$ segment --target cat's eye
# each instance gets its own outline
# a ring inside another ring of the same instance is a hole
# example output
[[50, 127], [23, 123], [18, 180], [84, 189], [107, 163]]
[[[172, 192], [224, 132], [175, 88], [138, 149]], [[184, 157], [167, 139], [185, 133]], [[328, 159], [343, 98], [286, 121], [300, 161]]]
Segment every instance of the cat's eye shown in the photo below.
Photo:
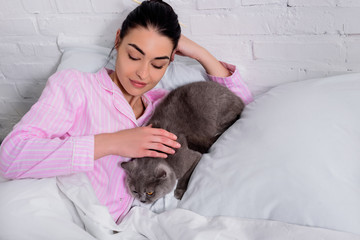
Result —
[[153, 195], [153, 192], [147, 192], [146, 194], [150, 196]]
[[134, 190], [135, 191], [131, 191], [136, 194], [138, 193], [138, 192]]

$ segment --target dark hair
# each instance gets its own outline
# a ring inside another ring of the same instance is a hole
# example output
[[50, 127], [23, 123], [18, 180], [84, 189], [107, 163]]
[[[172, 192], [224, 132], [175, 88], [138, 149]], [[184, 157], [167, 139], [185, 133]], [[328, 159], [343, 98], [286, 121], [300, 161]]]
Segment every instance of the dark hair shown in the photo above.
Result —
[[154, 28], [158, 33], [171, 39], [175, 49], [177, 47], [181, 34], [181, 29], [178, 21], [178, 17], [171, 6], [165, 2], [161, 0], [149, 0], [147, 1], [143, 1], [139, 6], [129, 13], [127, 17], [124, 21], [121, 28], [120, 39], [123, 39], [128, 33], [132, 29], [139, 27], [148, 28]]
[[[128, 34], [131, 29], [138, 27], [143, 27], [148, 29], [151, 27], [155, 29], [158, 33], [171, 39], [174, 45], [173, 50], [177, 47], [181, 34], [181, 30], [180, 25], [178, 21], [178, 17], [171, 6], [165, 2], [161, 0], [144, 0], [141, 4], [128, 14], [122, 25], [120, 36], [120, 39], [122, 39]], [[116, 46], [111, 49], [104, 67], [109, 63], [112, 58], [112, 54]]]

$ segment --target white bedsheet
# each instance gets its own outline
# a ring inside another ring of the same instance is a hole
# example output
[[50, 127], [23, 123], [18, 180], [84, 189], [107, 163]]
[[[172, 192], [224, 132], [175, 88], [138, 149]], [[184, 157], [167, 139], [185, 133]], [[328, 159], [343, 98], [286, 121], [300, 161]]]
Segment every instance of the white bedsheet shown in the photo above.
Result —
[[234, 239], [255, 240], [259, 239], [296, 240], [312, 239], [343, 240], [359, 240], [360, 236], [326, 229], [308, 227], [267, 220], [246, 219], [231, 217], [205, 217], [185, 209], [173, 209], [157, 214], [144, 207], [134, 207], [126, 217], [119, 225], [115, 224], [105, 206], [100, 205], [91, 187], [86, 175], [79, 174], [68, 177], [54, 178], [37, 180], [31, 179], [0, 182], [0, 240], [22, 240], [61, 239], [79, 239], [88, 240], [99, 239], [103, 240], [122, 239], [130, 240], [145, 239], [202, 239], [206, 240], [215, 239]]
[[179, 240], [190, 239], [194, 240], [229, 239], [255, 240], [259, 239], [273, 240], [312, 240], [310, 239], [318, 240], [322, 239], [333, 240], [351, 240], [360, 239], [359, 236], [318, 228], [313, 228], [266, 220], [255, 220], [230, 217], [204, 217], [190, 211], [182, 209], [174, 209], [160, 214], [156, 214], [144, 208], [132, 208], [132, 210], [120, 226], [124, 228], [129, 232], [131, 230], [147, 237], [146, 239], [173, 239]]

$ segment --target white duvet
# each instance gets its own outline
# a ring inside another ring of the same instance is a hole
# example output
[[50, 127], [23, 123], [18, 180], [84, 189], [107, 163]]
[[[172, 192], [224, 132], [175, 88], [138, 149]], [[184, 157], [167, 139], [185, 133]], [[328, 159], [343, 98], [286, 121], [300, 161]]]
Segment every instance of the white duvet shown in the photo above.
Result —
[[[32, 179], [11, 181], [0, 183], [0, 239], [3, 240], [80, 239], [84, 240], [97, 239], [105, 240], [110, 239], [129, 240], [136, 239], [182, 239], [201, 239], [205, 240], [218, 239], [234, 239], [253, 240], [257, 239], [296, 240], [312, 239], [317, 240], [321, 239], [334, 240], [359, 240], [359, 236], [347, 233], [319, 228], [307, 227], [275, 221], [250, 219], [220, 216], [216, 217], [205, 217], [185, 209], [173, 209], [157, 214], [144, 207], [134, 207], [123, 221], [118, 225], [113, 222], [110, 215], [105, 207], [100, 205], [85, 175], [79, 174], [66, 177], [36, 180]], [[75, 202], [74, 206], [69, 199]]]

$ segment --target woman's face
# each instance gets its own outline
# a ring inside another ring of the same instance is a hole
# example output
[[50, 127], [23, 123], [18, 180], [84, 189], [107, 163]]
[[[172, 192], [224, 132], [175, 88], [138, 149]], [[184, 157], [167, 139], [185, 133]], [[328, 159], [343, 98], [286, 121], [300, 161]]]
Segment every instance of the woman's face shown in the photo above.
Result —
[[155, 30], [139, 27], [129, 31], [127, 35], [121, 40], [120, 44], [117, 48], [117, 53], [116, 68], [115, 72], [120, 84], [120, 88], [126, 97], [135, 97], [140, 96], [154, 87], [160, 80], [164, 74], [169, 64], [173, 48], [173, 44], [169, 38], [158, 34]]

